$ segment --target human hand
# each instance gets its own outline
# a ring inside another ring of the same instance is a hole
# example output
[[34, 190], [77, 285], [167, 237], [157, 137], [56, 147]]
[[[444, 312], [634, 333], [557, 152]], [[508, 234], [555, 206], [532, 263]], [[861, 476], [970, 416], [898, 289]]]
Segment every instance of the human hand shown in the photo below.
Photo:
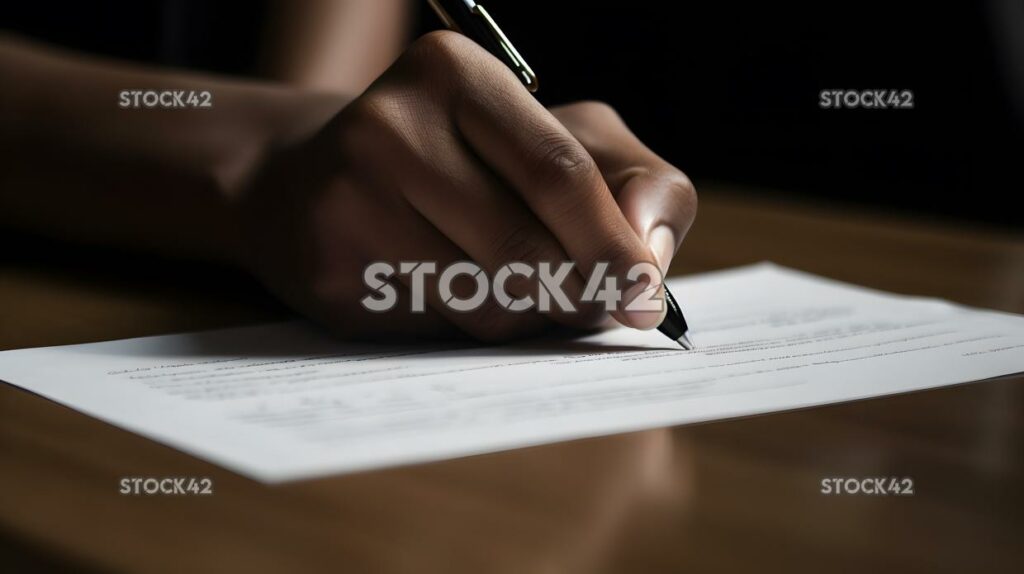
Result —
[[[462, 332], [487, 341], [533, 334], [554, 322], [579, 327], [592, 325], [604, 315], [600, 306], [581, 304], [579, 312], [510, 312], [491, 299], [474, 312], [456, 312], [444, 304], [435, 283], [426, 282], [426, 313], [408, 312], [409, 278], [398, 274], [393, 282], [403, 303], [386, 315], [369, 312], [359, 301], [371, 292], [364, 282], [364, 270], [371, 262], [435, 261], [439, 271], [455, 261], [473, 261], [491, 276], [509, 262], [575, 261], [576, 269], [562, 285], [572, 301], [580, 302], [589, 272], [600, 261], [609, 262], [608, 274], [624, 282], [628, 270], [639, 262], [657, 265], [663, 272], [694, 218], [697, 198], [687, 177], [643, 146], [607, 105], [583, 103], [547, 110], [532, 97], [505, 66], [470, 40], [452, 32], [436, 32], [419, 40], [367, 90], [309, 138], [269, 153], [236, 200], [248, 249], [247, 265], [292, 306], [348, 337], [444, 336]], [[642, 288], [661, 294], [660, 276], [627, 290], [611, 315], [625, 325], [645, 329], [658, 326], [665, 312], [625, 309]], [[536, 291], [536, 280], [513, 276], [506, 288], [513, 297]], [[457, 293], [467, 290], [465, 281], [454, 286]]]

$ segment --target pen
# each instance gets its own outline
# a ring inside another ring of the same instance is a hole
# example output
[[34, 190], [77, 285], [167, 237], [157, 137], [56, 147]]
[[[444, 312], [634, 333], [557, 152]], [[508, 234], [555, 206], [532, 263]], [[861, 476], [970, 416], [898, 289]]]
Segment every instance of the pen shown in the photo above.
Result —
[[[447, 27], [472, 39], [508, 66], [519, 78], [530, 92], [536, 92], [539, 86], [536, 75], [482, 4], [474, 0], [428, 0], [430, 5]], [[657, 329], [687, 350], [691, 350], [695, 347], [687, 335], [688, 327], [680, 307], [666, 285], [664, 289], [667, 309], [666, 317]]]
[[474, 0], [427, 0], [431, 6], [447, 27], [468, 37], [483, 47], [513, 70], [530, 92], [535, 92], [539, 87], [535, 74], [484, 7]]

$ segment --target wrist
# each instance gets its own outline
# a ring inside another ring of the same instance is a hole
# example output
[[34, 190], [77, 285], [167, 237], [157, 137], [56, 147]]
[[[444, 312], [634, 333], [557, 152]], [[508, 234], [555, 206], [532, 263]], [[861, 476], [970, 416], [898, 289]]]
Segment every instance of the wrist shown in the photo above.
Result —
[[211, 165], [210, 175], [218, 200], [223, 207], [223, 226], [214, 241], [221, 249], [224, 260], [248, 269], [250, 260], [248, 247], [251, 223], [245, 221], [248, 212], [244, 207], [247, 192], [264, 171], [267, 162], [281, 150], [291, 148], [312, 137], [339, 111], [353, 99], [349, 96], [296, 90], [267, 89], [267, 93], [255, 95], [253, 104], [242, 111], [243, 116], [236, 129], [228, 137], [231, 141], [227, 152]]

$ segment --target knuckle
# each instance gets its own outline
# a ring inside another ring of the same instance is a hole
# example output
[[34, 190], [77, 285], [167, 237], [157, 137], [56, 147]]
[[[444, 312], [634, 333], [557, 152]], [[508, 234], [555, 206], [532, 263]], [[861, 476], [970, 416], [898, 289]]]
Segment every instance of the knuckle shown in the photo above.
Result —
[[670, 189], [676, 194], [688, 198], [696, 199], [697, 195], [696, 188], [690, 179], [683, 173], [679, 171], [675, 171], [667, 177]]
[[406, 57], [416, 63], [431, 66], [460, 66], [465, 60], [470, 51], [469, 40], [463, 35], [447, 30], [441, 30], [428, 33], [416, 40], [406, 52]]
[[559, 134], [542, 139], [537, 148], [537, 161], [540, 168], [554, 168], [560, 171], [580, 171], [589, 167], [593, 160], [582, 146], [569, 136]]
[[581, 144], [570, 136], [560, 134], [556, 134], [539, 140], [534, 152], [534, 159], [530, 167], [542, 183], [550, 185], [562, 185], [588, 178], [596, 171], [596, 164], [591, 156]]
[[675, 198], [682, 203], [684, 208], [691, 213], [695, 213], [698, 205], [698, 197], [696, 189], [691, 180], [682, 172], [677, 170], [674, 170], [666, 176], [669, 193]]

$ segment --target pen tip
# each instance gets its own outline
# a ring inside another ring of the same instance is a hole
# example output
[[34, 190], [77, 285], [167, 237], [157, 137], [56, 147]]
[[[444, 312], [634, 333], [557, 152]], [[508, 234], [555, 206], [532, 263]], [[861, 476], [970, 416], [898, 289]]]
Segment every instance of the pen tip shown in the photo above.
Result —
[[693, 350], [695, 346], [684, 332], [677, 340], [680, 346], [687, 350]]

